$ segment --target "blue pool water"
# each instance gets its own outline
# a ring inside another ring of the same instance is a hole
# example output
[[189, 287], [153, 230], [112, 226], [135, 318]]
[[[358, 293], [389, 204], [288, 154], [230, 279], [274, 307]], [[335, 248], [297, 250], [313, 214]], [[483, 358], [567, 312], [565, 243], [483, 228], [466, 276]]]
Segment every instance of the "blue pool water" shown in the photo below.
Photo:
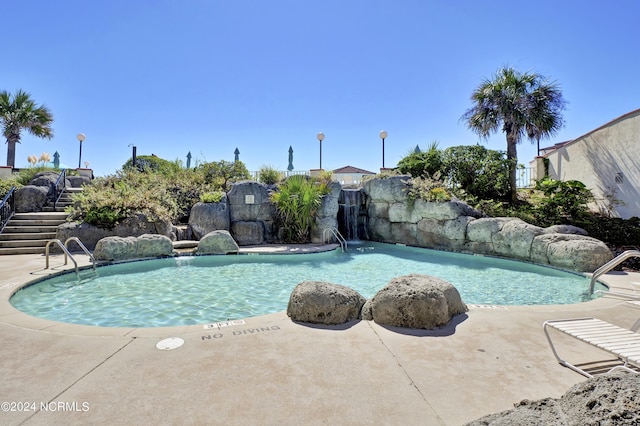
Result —
[[324, 281], [349, 286], [368, 299], [395, 277], [415, 273], [436, 276], [455, 284], [465, 303], [501, 305], [566, 304], [588, 300], [587, 292], [589, 280], [584, 276], [516, 261], [384, 244], [368, 243], [360, 246], [351, 245], [345, 254], [338, 250], [324, 253], [291, 255], [254, 255], [183, 257], [133, 262], [97, 268], [97, 277], [89, 270], [81, 272], [81, 281], [73, 274], [66, 274], [33, 284], [16, 292], [10, 301], [13, 306], [30, 315], [62, 322], [112, 327], [151, 327], [195, 324], [245, 318], [286, 310], [289, 297], [295, 285], [306, 280]]

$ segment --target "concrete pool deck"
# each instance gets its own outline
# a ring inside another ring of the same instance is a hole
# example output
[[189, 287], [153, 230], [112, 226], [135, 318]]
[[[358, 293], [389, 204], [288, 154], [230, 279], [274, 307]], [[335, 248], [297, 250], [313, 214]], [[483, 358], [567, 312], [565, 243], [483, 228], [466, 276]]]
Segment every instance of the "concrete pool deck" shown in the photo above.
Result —
[[[541, 324], [547, 319], [594, 316], [628, 329], [640, 316], [640, 306], [610, 296], [585, 303], [566, 305], [502, 307], [470, 305], [469, 313], [456, 317], [449, 327], [433, 331], [388, 328], [366, 320], [334, 327], [294, 323], [282, 312], [233, 323], [161, 328], [105, 328], [64, 324], [31, 317], [12, 308], [7, 299], [22, 284], [74, 266], [64, 265], [62, 255], [51, 256], [51, 270], [44, 270], [45, 258], [40, 255], [0, 256], [0, 377], [0, 425], [101, 424], [293, 424], [350, 424], [459, 425], [484, 415], [509, 409], [520, 400], [559, 396], [586, 378], [557, 364], [546, 341]], [[572, 359], [606, 360], [609, 356], [573, 339], [558, 337], [558, 349]], [[629, 282], [640, 282], [639, 273], [617, 272], [604, 275], [602, 280], [614, 289], [629, 288]], [[183, 338], [185, 344], [173, 350], [158, 350], [157, 343], [169, 337]], [[77, 255], [79, 266], [88, 266], [87, 256]]]

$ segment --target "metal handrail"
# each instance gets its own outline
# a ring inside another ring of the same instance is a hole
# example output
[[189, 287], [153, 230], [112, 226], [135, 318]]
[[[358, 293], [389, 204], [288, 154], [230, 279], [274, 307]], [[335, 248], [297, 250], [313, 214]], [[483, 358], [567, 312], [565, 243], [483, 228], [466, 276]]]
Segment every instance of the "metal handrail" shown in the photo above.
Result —
[[589, 290], [590, 295], [594, 294], [594, 290], [595, 284], [598, 278], [602, 275], [610, 271], [617, 266], [626, 260], [632, 257], [640, 257], [640, 250], [627, 250], [616, 257], [599, 268], [594, 271], [591, 278]]
[[346, 240], [335, 227], [331, 228], [324, 228], [323, 231], [322, 238], [323, 242], [327, 242], [327, 236], [329, 232], [334, 236], [339, 243], [341, 247], [343, 252], [347, 249], [347, 242]]
[[0, 203], [0, 234], [4, 229], [4, 228], [13, 216], [15, 212], [15, 193], [16, 187], [13, 185]]
[[92, 262], [94, 272], [96, 269], [96, 262], [94, 257], [80, 240], [78, 237], [68, 237], [64, 244], [68, 251], [68, 243], [71, 241], [75, 241], [84, 252], [86, 254], [87, 254]]
[[[54, 210], [56, 209], [57, 205], [57, 203], [66, 189], [66, 169], [63, 169], [57, 179], [53, 187]], [[60, 184], [61, 179], [62, 181], [62, 190], [58, 195], [58, 187]]]
[[65, 260], [64, 264], [67, 265], [68, 261], [68, 258], [71, 258], [75, 266], [76, 277], [79, 278], [79, 272], [78, 265], [76, 261], [66, 247], [62, 243], [59, 239], [55, 239], [51, 240], [48, 240], [45, 248], [46, 264], [45, 269], [49, 269], [49, 247], [52, 243], [56, 243], [63, 251], [65, 256]]

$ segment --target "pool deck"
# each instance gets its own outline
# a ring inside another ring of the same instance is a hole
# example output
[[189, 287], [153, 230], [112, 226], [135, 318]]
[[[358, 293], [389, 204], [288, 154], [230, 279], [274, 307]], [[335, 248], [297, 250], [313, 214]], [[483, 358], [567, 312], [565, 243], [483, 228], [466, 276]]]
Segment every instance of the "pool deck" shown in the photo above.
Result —
[[[640, 316], [640, 306], [610, 296], [572, 305], [500, 307], [471, 305], [469, 313], [456, 317], [449, 327], [433, 331], [388, 328], [365, 320], [334, 327], [293, 323], [284, 312], [246, 319], [241, 323], [215, 324], [162, 328], [105, 328], [64, 324], [31, 317], [14, 309], [7, 301], [15, 289], [27, 282], [70, 268], [59, 254], [51, 257], [51, 270], [44, 270], [45, 258], [40, 255], [0, 256], [0, 404], [0, 425], [148, 424], [303, 425], [347, 424], [460, 425], [484, 415], [508, 409], [521, 400], [560, 396], [570, 387], [586, 378], [558, 364], [550, 351], [541, 326], [546, 319], [594, 316], [628, 329]], [[575, 358], [607, 360], [607, 355], [575, 340], [558, 336], [558, 349]], [[629, 282], [640, 282], [639, 273], [616, 272], [605, 275], [602, 280], [613, 288], [629, 288]], [[175, 336], [186, 341], [181, 347], [170, 350], [157, 349], [158, 341]], [[80, 266], [89, 265], [86, 256], [77, 255]], [[301, 247], [283, 247], [279, 250], [299, 252]]]

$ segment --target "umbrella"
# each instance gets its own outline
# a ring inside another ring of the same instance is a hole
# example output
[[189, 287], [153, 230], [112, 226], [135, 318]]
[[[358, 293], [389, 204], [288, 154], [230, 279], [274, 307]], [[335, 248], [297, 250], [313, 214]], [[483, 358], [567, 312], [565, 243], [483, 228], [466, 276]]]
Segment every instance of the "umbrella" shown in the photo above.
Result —
[[289, 163], [287, 169], [288, 171], [292, 171], [294, 169], [293, 162], [293, 152], [294, 152], [291, 146], [290, 147], [288, 151], [289, 153], [288, 159]]

